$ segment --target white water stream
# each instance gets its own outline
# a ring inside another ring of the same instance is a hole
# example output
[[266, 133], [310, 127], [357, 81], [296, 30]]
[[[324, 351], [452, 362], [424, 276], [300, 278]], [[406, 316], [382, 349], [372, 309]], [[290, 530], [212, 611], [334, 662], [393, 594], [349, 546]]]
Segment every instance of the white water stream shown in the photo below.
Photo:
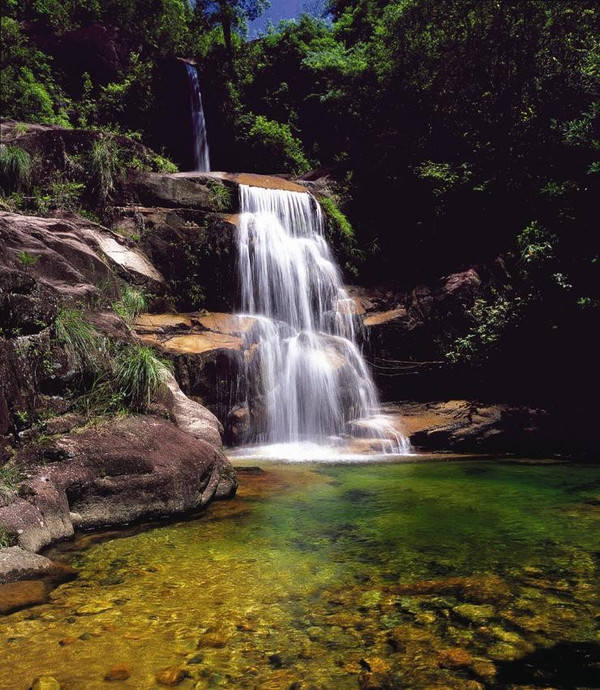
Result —
[[197, 71], [196, 67], [190, 63], [185, 63], [190, 86], [190, 103], [193, 133], [193, 150], [195, 171], [206, 172], [210, 171], [209, 151], [205, 119]]
[[320, 206], [310, 194], [240, 185], [241, 218], [238, 237], [239, 261], [243, 313], [255, 317], [255, 325], [246, 338], [253, 354], [248, 360], [247, 377], [261, 402], [262, 422], [255, 432], [256, 441], [270, 445], [270, 449], [261, 448], [257, 453], [293, 459], [307, 459], [334, 455], [354, 435], [379, 441], [371, 445], [381, 453], [409, 453], [409, 441], [394, 430], [380, 412], [376, 388], [356, 341], [354, 303], [343, 290], [340, 273], [325, 239], [323, 218]]

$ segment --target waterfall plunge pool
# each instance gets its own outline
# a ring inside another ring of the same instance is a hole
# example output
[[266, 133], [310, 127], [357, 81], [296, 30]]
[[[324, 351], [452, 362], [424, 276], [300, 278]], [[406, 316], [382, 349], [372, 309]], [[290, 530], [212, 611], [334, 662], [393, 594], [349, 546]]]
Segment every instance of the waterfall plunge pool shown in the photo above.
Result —
[[[411, 688], [598, 687], [599, 651], [600, 466], [521, 464], [481, 460], [426, 463], [288, 464], [267, 463], [262, 469], [241, 468], [239, 497], [215, 504], [194, 519], [103, 534], [88, 534], [54, 548], [50, 554], [76, 566], [80, 577], [53, 590], [48, 603], [0, 618], [0, 688], [27, 689], [35, 676], [53, 675], [64, 689], [125, 688], [158, 688], [157, 679], [180, 678], [179, 688]], [[116, 683], [103, 680], [114, 666], [129, 678]]]

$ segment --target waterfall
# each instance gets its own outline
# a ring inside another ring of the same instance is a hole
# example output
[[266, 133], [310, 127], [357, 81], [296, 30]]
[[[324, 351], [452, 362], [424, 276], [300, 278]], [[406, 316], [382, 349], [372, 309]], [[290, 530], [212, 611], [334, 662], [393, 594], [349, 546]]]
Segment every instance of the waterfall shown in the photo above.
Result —
[[197, 71], [196, 66], [185, 62], [186, 69], [188, 76], [190, 88], [190, 106], [192, 119], [193, 137], [194, 170], [204, 172], [210, 171], [210, 167], [209, 152], [205, 119]]
[[247, 336], [249, 357], [247, 376], [263, 411], [263, 420], [257, 440], [273, 443], [315, 442], [324, 443], [346, 436], [351, 426], [359, 423], [361, 435], [381, 439], [384, 451], [408, 452], [408, 440], [395, 433], [379, 414], [379, 400], [371, 375], [356, 343], [354, 303], [343, 290], [340, 273], [324, 236], [324, 223], [320, 206], [309, 193], [293, 192], [240, 185], [240, 218], [238, 240], [242, 308], [244, 313], [255, 317], [255, 326]]

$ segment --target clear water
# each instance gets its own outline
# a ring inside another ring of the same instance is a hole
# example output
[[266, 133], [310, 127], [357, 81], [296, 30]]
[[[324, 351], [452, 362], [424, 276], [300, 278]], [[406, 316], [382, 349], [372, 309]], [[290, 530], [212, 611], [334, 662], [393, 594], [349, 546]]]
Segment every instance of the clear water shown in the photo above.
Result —
[[[462, 688], [598, 687], [600, 616], [600, 467], [525, 465], [484, 461], [431, 463], [318, 465], [266, 464], [263, 473], [242, 472], [239, 497], [215, 505], [195, 520], [127, 532], [87, 536], [61, 547], [60, 554], [79, 569], [79, 578], [54, 590], [50, 603], [0, 618], [0, 687], [26, 689], [36, 675], [51, 674], [66, 688], [158, 688], [156, 677], [166, 667], [184, 672], [179, 688]], [[129, 667], [130, 679], [110, 684], [103, 677], [117, 663]]]
[[195, 170], [197, 171], [206, 172], [210, 171], [210, 165], [209, 150], [206, 124], [199, 81], [196, 67], [186, 62], [185, 64], [190, 86], [190, 106], [192, 119], [193, 137], [193, 150]]
[[377, 392], [370, 373], [357, 345], [352, 303], [343, 289], [340, 273], [324, 237], [322, 211], [311, 194], [240, 185], [241, 216], [238, 239], [242, 311], [256, 318], [255, 326], [247, 336], [247, 347], [258, 346], [248, 360], [246, 373], [253, 397], [264, 411], [255, 427], [255, 439], [269, 443], [314, 443], [332, 445], [332, 439], [338, 439], [348, 432], [348, 423], [355, 419], [370, 420], [362, 427], [365, 435], [381, 439], [381, 445], [389, 452], [408, 451], [408, 442], [380, 417]]

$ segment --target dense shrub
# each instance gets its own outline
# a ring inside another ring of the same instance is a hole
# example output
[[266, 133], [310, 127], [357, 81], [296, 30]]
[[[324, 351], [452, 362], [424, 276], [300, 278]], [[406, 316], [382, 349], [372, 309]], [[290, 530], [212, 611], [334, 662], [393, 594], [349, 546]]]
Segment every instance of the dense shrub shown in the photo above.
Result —
[[245, 155], [250, 170], [265, 173], [287, 172], [297, 175], [310, 170], [310, 164], [306, 157], [300, 140], [293, 135], [289, 125], [272, 120], [260, 115], [255, 116], [250, 114], [242, 117], [240, 122], [241, 130], [239, 141], [245, 151]]
[[7, 16], [2, 16], [1, 23], [2, 47], [0, 65], [0, 108], [3, 116], [21, 120], [68, 126], [69, 122], [66, 110], [69, 104], [69, 100], [58, 84], [51, 68], [51, 58], [34, 47], [22, 30], [18, 22]]

